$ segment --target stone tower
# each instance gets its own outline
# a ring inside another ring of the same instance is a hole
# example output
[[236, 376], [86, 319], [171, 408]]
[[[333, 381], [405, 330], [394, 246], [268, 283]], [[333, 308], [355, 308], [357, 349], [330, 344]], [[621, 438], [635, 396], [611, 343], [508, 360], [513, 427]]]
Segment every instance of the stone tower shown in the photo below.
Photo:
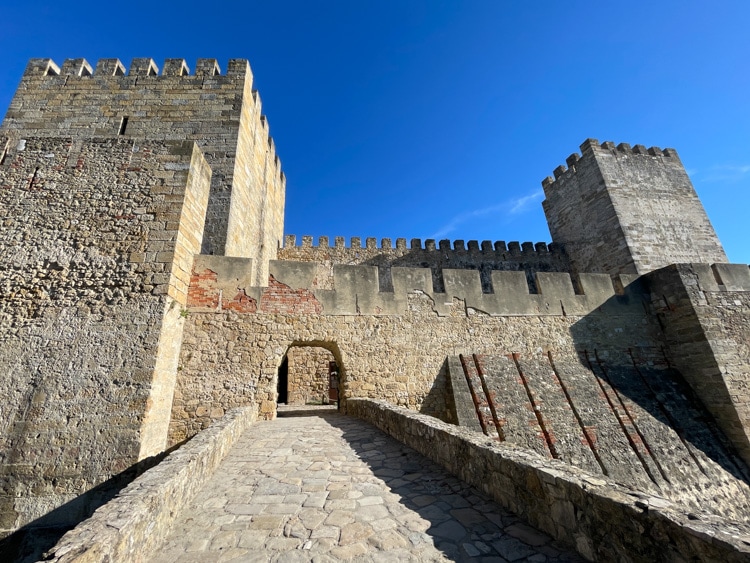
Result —
[[564, 246], [574, 269], [580, 272], [598, 272], [614, 274], [642, 274], [675, 263], [704, 263], [727, 262], [725, 253], [683, 166], [674, 149], [647, 148], [642, 145], [603, 143], [590, 139], [581, 144], [582, 155], [574, 154], [567, 159], [568, 168], [561, 166], [554, 170], [554, 178], [548, 177], [542, 183], [546, 197], [543, 204], [553, 241]]
[[261, 115], [261, 103], [258, 93], [252, 89], [253, 79], [248, 62], [243, 59], [231, 59], [224, 75], [215, 59], [199, 59], [193, 75], [183, 59], [167, 59], [161, 73], [151, 58], [135, 58], [128, 72], [118, 59], [100, 59], [94, 69], [83, 59], [67, 59], [59, 69], [51, 59], [31, 59], [0, 129], [0, 137], [66, 137], [77, 141], [110, 137], [155, 141], [196, 141], [213, 172], [205, 230], [200, 253], [250, 258], [254, 260], [254, 282], [266, 284], [268, 259], [274, 259], [283, 234], [285, 181], [265, 117]]
[[285, 182], [246, 60], [232, 59], [223, 75], [215, 59], [199, 59], [193, 75], [182, 59], [167, 59], [161, 74], [151, 59], [134, 59], [128, 73], [118, 59], [101, 59], [94, 69], [83, 59], [67, 59], [61, 68], [49, 59], [32, 59], [28, 65], [0, 129], [0, 330], [0, 393], [4, 398], [0, 413], [0, 535], [43, 517], [52, 526], [82, 516], [91, 506], [81, 496], [165, 448], [194, 255], [202, 253], [244, 257], [247, 279], [265, 286], [269, 261], [282, 238]]

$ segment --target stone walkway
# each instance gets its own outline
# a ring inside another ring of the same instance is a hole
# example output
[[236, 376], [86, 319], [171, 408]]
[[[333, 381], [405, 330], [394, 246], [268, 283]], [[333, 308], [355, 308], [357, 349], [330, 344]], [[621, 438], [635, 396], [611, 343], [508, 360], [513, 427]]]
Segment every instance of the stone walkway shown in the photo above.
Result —
[[330, 408], [310, 407], [303, 409], [286, 408], [275, 421], [257, 423], [244, 434], [219, 469], [175, 523], [161, 550], [149, 560], [158, 562], [255, 561], [323, 562], [345, 560], [368, 561], [473, 561], [492, 562], [515, 561], [582, 561], [579, 557], [556, 544], [548, 536], [523, 523], [476, 490], [448, 474], [432, 462], [360, 420], [339, 414]]

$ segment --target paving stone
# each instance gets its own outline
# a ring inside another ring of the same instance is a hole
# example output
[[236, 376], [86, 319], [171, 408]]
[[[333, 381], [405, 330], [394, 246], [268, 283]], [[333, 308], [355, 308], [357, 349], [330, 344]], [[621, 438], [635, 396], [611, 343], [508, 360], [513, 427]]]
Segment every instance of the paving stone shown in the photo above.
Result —
[[238, 544], [239, 535], [236, 531], [231, 531], [225, 532], [220, 530], [216, 535], [214, 535], [210, 545], [212, 551], [221, 550], [228, 548], [234, 547]]
[[307, 500], [308, 496], [307, 494], [296, 494], [292, 495], [288, 495], [284, 497], [283, 504], [294, 504], [298, 505], [300, 504], [304, 506], [305, 501]]
[[268, 514], [295, 514], [299, 509], [301, 505], [293, 504], [270, 504], [264, 506], [263, 513]]
[[473, 489], [414, 452], [361, 421], [328, 411], [320, 415], [292, 416], [258, 423], [241, 437], [218, 470], [178, 518], [153, 561], [183, 563], [213, 561], [299, 561], [325, 563], [342, 560], [440, 562], [449, 560], [518, 561], [534, 557], [539, 561], [582, 561], [579, 557], [561, 548], [540, 532], [527, 525]]
[[476, 524], [483, 523], [487, 521], [485, 517], [477, 511], [471, 508], [465, 508], [461, 509], [450, 510], [450, 514], [464, 526], [470, 528]]
[[344, 510], [336, 510], [331, 512], [325, 521], [325, 524], [340, 527], [353, 522], [355, 518], [352, 512]]
[[232, 514], [243, 515], [249, 515], [258, 514], [262, 511], [264, 507], [260, 505], [256, 504], [228, 504], [224, 507], [226, 511]]
[[430, 534], [438, 537], [452, 539], [450, 540], [459, 541], [467, 535], [467, 531], [461, 524], [456, 521], [450, 520], [430, 529]]
[[375, 520], [369, 523], [372, 528], [377, 532], [392, 529], [398, 527], [398, 523], [394, 520], [390, 518], [384, 518], [379, 520]]
[[265, 495], [257, 494], [252, 496], [252, 504], [275, 504], [282, 503], [286, 495]]
[[327, 514], [318, 510], [307, 508], [303, 508], [298, 515], [298, 516], [305, 527], [309, 530], [314, 530], [327, 518]]
[[500, 555], [509, 561], [515, 561], [527, 559], [536, 553], [531, 547], [514, 538], [506, 536], [495, 541], [492, 545]]
[[323, 508], [330, 492], [324, 491], [319, 492], [310, 493], [307, 497], [302, 503], [302, 507], [308, 507]]
[[364, 496], [356, 500], [361, 507], [364, 506], [368, 506], [382, 504], [385, 502], [382, 496]]
[[378, 532], [368, 538], [368, 543], [379, 550], [385, 550], [404, 549], [409, 547], [409, 541], [405, 537], [394, 530], [384, 530]]
[[365, 524], [359, 522], [355, 522], [342, 527], [339, 541], [340, 545], [346, 545], [367, 539], [374, 533], [371, 527]]
[[260, 549], [264, 544], [268, 536], [265, 532], [257, 530], [249, 530], [241, 533], [238, 543], [238, 547], [252, 549]]
[[471, 543], [463, 543], [462, 546], [463, 550], [471, 557], [476, 557], [480, 555], [481, 555], [481, 551]]
[[369, 550], [367, 545], [363, 543], [350, 544], [350, 545], [335, 547], [330, 552], [332, 556], [341, 560], [346, 560], [354, 558], [358, 556], [365, 555]]
[[279, 560], [285, 563], [310, 563], [310, 555], [304, 551], [298, 551], [286, 551], [283, 555]]
[[422, 507], [430, 505], [436, 502], [436, 497], [429, 495], [419, 495], [412, 498], [411, 502], [418, 507]]
[[332, 526], [324, 525], [312, 531], [310, 538], [332, 538], [337, 539], [340, 537], [341, 529], [336, 526]]
[[376, 505], [363, 506], [356, 508], [354, 515], [356, 520], [362, 522], [370, 522], [374, 520], [378, 520], [389, 516], [388, 508], [382, 504]]
[[224, 531], [240, 531], [248, 529], [250, 526], [250, 520], [246, 521], [237, 521], [227, 524], [221, 525], [220, 529]]
[[280, 527], [286, 519], [283, 516], [270, 514], [259, 514], [261, 515], [254, 516], [249, 528], [262, 529], [276, 529]]
[[508, 534], [518, 539], [531, 546], [541, 546], [550, 542], [551, 542], [551, 537], [532, 527], [522, 523], [516, 523], [505, 528], [504, 531]]
[[269, 538], [265, 544], [265, 548], [271, 550], [285, 552], [291, 551], [296, 549], [302, 545], [302, 540], [298, 538], [284, 537], [277, 537], [273, 538]]

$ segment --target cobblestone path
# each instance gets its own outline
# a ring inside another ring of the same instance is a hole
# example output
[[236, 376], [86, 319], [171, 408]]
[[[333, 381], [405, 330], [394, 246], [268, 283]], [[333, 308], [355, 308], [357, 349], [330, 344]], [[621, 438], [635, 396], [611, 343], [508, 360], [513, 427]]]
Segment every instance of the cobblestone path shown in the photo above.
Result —
[[536, 561], [580, 561], [579, 557], [559, 547], [548, 536], [523, 523], [476, 490], [458, 480], [427, 459], [364, 422], [325, 408], [281, 411], [276, 421], [259, 422], [244, 433], [216, 473], [175, 523], [160, 551], [150, 560], [159, 562], [256, 561], [323, 562], [344, 560], [367, 561]]

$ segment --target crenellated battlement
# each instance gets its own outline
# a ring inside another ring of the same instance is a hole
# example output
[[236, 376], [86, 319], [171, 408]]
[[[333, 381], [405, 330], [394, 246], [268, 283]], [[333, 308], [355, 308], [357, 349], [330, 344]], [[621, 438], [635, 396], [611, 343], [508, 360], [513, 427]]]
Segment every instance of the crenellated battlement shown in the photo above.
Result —
[[[54, 80], [56, 86], [73, 90], [80, 96], [80, 89], [88, 87], [95, 90], [109, 89], [121, 85], [125, 86], [146, 77], [150, 82], [140, 82], [138, 86], [145, 87], [153, 80], [153, 87], [158, 88], [162, 85], [173, 87], [172, 80], [179, 79], [180, 88], [207, 90], [235, 83], [240, 89], [248, 79], [251, 93], [251, 100], [259, 119], [258, 126], [266, 139], [275, 175], [284, 182], [285, 178], [266, 116], [261, 113], [261, 100], [258, 91], [252, 89], [253, 75], [247, 59], [230, 59], [223, 75], [217, 60], [212, 58], [197, 58], [194, 74], [184, 58], [166, 58], [161, 69], [152, 58], [133, 58], [128, 69], [118, 58], [102, 58], [93, 66], [84, 58], [66, 59], [60, 67], [50, 58], [33, 58], [27, 64], [22, 80], [25, 84], [24, 105], [28, 105], [28, 98], [34, 96], [34, 84], [42, 86], [45, 81]], [[182, 91], [178, 93], [163, 91], [159, 96], [161, 100], [182, 107], [190, 105], [188, 92]], [[109, 134], [126, 134], [133, 136], [132, 128], [136, 120], [135, 116], [128, 116], [131, 131], [123, 130], [121, 119], [113, 121]], [[214, 100], [216, 95], [201, 95], [198, 101]], [[105, 136], [106, 132], [99, 126], [96, 136]], [[150, 117], [144, 107], [139, 107], [144, 117]], [[113, 81], [110, 85], [100, 81]]]
[[545, 195], [543, 206], [553, 240], [565, 249], [574, 270], [583, 272], [596, 271], [610, 273], [645, 273], [672, 263], [704, 262], [709, 263], [726, 261], [726, 257], [675, 149], [607, 142], [601, 143], [594, 139], [588, 139], [580, 145], [581, 153], [573, 153], [542, 182]]
[[177, 58], [166, 58], [161, 71], [155, 61], [150, 58], [133, 58], [128, 70], [118, 58], [107, 58], [99, 59], [93, 67], [85, 58], [77, 58], [65, 59], [62, 66], [58, 66], [51, 58], [34, 58], [29, 61], [23, 74], [23, 78], [32, 78], [57, 76], [100, 77], [147, 77], [162, 78], [185, 77], [240, 76], [245, 76], [249, 71], [249, 65], [246, 59], [229, 59], [226, 74], [222, 75], [217, 59], [209, 58], [199, 58], [196, 63], [195, 72], [191, 74], [190, 68], [185, 59]]
[[314, 237], [309, 235], [302, 235], [298, 246], [296, 235], [285, 235], [283, 248], [287, 250], [294, 249], [309, 249], [326, 250], [330, 249], [360, 251], [358, 250], [407, 251], [423, 250], [428, 252], [443, 251], [452, 251], [460, 253], [472, 253], [495, 254], [500, 253], [514, 255], [543, 255], [560, 252], [559, 248], [554, 244], [511, 241], [511, 242], [486, 240], [482, 241], [457, 239], [453, 241], [446, 239], [438, 241], [434, 239], [426, 239], [422, 245], [422, 239], [416, 238], [410, 239], [407, 246], [407, 238], [396, 238], [394, 247], [392, 238], [381, 238], [379, 246], [376, 237], [365, 237], [365, 245], [362, 246], [363, 237], [351, 237], [347, 246], [345, 237], [333, 237], [334, 244], [330, 245], [330, 236], [319, 236], [317, 245], [313, 243]]
[[300, 241], [293, 235], [285, 235], [284, 246], [278, 249], [277, 258], [281, 260], [319, 263], [318, 280], [325, 287], [332, 287], [333, 266], [338, 264], [349, 265], [359, 264], [377, 266], [380, 271], [381, 289], [390, 291], [393, 287], [390, 272], [391, 267], [408, 267], [431, 268], [434, 286], [437, 291], [443, 291], [444, 285], [441, 269], [465, 269], [478, 271], [485, 292], [491, 289], [491, 271], [500, 270], [526, 271], [533, 285], [533, 272], [570, 271], [568, 257], [557, 245], [544, 243], [492, 241], [437, 240], [412, 238], [408, 243], [406, 238], [394, 239], [384, 238], [379, 241], [373, 237], [351, 237], [348, 241], [343, 237], [318, 237], [316, 245], [312, 236], [302, 236]]
[[559, 166], [553, 170], [553, 176], [549, 176], [542, 180], [542, 187], [546, 190], [551, 189], [555, 182], [562, 178], [576, 173], [577, 166], [581, 160], [594, 155], [596, 153], [606, 153], [614, 155], [639, 155], [672, 159], [673, 158], [679, 161], [679, 157], [675, 149], [671, 148], [662, 149], [654, 146], [646, 149], [645, 145], [637, 144], [633, 146], [627, 143], [620, 143], [615, 146], [615, 142], [607, 141], [600, 144], [598, 140], [589, 137], [580, 145], [581, 153], [572, 153], [566, 160], [566, 164]]
[[[129, 129], [122, 130], [121, 121], [115, 120], [120, 130], [114, 127], [108, 133], [133, 136], [132, 127], [137, 118], [151, 118], [145, 91], [134, 92], [123, 92], [135, 80], [150, 79], [138, 83], [140, 87], [153, 86], [162, 105], [175, 105], [188, 112], [194, 101], [206, 106], [213, 120], [222, 115], [211, 111], [211, 102], [227, 94], [203, 94], [197, 97], [190, 94], [190, 89], [203, 90], [221, 89], [234, 84], [239, 91], [249, 88], [249, 99], [258, 117], [258, 126], [267, 143], [277, 175], [284, 177], [266, 116], [261, 113], [261, 100], [257, 90], [252, 89], [253, 75], [247, 59], [230, 59], [223, 75], [217, 60], [212, 58], [198, 58], [193, 74], [185, 59], [167, 58], [161, 70], [152, 58], [134, 58], [128, 68], [117, 58], [99, 59], [94, 67], [84, 58], [66, 59], [60, 67], [50, 58], [36, 58], [29, 61], [23, 75], [24, 90], [16, 93], [21, 97], [21, 106], [35, 109], [34, 99], [39, 95], [35, 87], [51, 80], [60, 88], [73, 90], [80, 99], [72, 109], [97, 109], [84, 107], [98, 102], [95, 92], [110, 93], [112, 89], [121, 91], [120, 97], [131, 100], [146, 96], [138, 104], [139, 116], [129, 116]], [[44, 107], [52, 105], [47, 111], [62, 111], [61, 105], [45, 103]], [[180, 89], [176, 91], [160, 90], [162, 86], [174, 87], [176, 78]], [[13, 128], [12, 121], [18, 117], [11, 111], [9, 123], [5, 124], [6, 128]], [[42, 95], [48, 103], [49, 95]], [[118, 114], [125, 115], [124, 107]], [[106, 136], [102, 130], [97, 136]], [[112, 108], [118, 107], [109, 100]], [[224, 111], [230, 108], [224, 103]], [[90, 98], [85, 95], [87, 87]]]

